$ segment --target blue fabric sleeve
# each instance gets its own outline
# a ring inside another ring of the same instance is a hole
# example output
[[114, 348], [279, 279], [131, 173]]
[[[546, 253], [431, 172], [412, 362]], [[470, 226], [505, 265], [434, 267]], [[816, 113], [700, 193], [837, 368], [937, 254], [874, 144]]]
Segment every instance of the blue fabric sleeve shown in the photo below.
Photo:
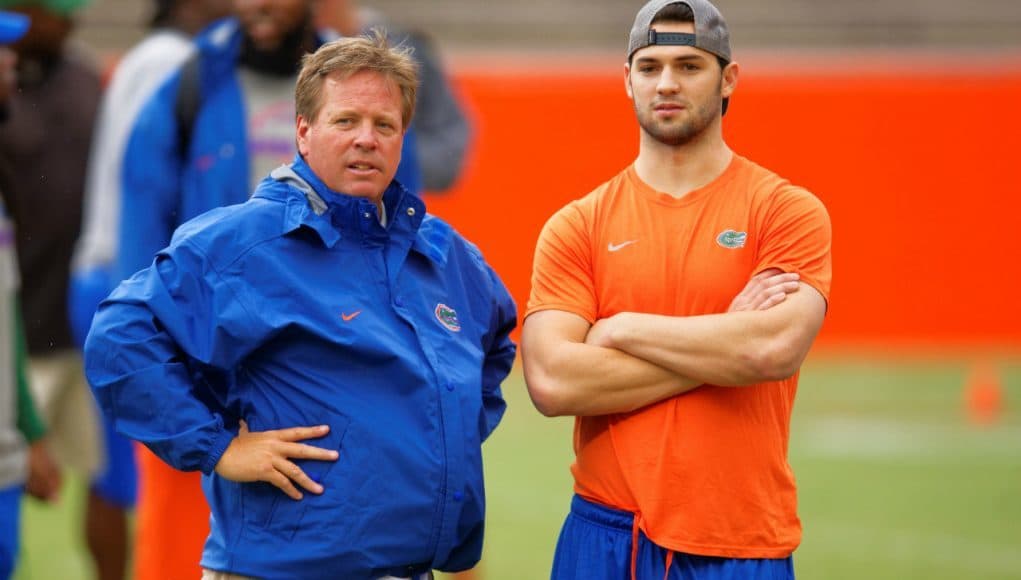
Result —
[[123, 194], [117, 246], [118, 250], [112, 274], [115, 281], [124, 280], [151, 263], [156, 252], [167, 246], [176, 227], [181, 195], [183, 162], [180, 157], [177, 121], [174, 113], [180, 76], [177, 72], [159, 89], [142, 109], [128, 139], [121, 176]]
[[495, 272], [487, 267], [488, 273], [492, 282], [493, 305], [490, 329], [483, 338], [486, 351], [482, 372], [482, 389], [484, 424], [480, 426], [481, 441], [485, 440], [497, 426], [502, 418], [506, 408], [500, 385], [510, 372], [515, 358], [516, 346], [509, 336], [517, 324], [516, 306], [508, 291]]
[[[177, 469], [211, 472], [236, 432], [225, 427], [225, 418], [207, 403], [211, 400], [225, 400], [225, 392], [209, 393], [211, 389], [230, 387], [203, 380], [205, 369], [229, 372], [260, 340], [249, 315], [236, 294], [208, 264], [202, 252], [188, 243], [179, 243], [158, 255], [153, 265], [121, 284], [99, 308], [84, 348], [86, 374], [99, 403], [119, 433], [146, 444], [159, 457]], [[237, 423], [229, 417], [226, 422], [231, 427]]]
[[95, 265], [72, 271], [70, 279], [68, 297], [68, 311], [73, 340], [78, 348], [82, 348], [92, 322], [93, 317], [99, 304], [111, 291], [113, 287], [111, 280], [110, 267], [106, 265]]

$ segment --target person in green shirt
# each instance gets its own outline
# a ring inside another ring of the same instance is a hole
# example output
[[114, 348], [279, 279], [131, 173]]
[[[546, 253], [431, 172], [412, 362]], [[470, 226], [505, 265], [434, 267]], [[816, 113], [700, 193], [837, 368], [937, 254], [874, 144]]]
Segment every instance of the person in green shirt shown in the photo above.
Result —
[[[21, 498], [23, 490], [40, 499], [53, 501], [59, 488], [59, 471], [49, 455], [45, 441], [45, 428], [31, 398], [26, 372], [27, 354], [17, 295], [19, 281], [12, 226], [3, 202], [5, 197], [0, 195], [0, 580], [7, 580], [13, 573], [17, 556]], [[29, 22], [25, 16], [0, 10], [0, 123], [4, 119], [7, 99], [14, 85], [15, 57], [5, 45], [14, 42], [27, 30]], [[0, 194], [4, 185], [0, 182]]]
[[27, 377], [27, 354], [17, 301], [17, 277], [10, 226], [0, 197], [0, 580], [7, 580], [13, 573], [19, 544], [20, 506], [23, 489], [32, 496], [45, 501], [55, 500], [60, 484], [59, 471], [49, 453], [45, 440], [46, 430], [30, 394]]

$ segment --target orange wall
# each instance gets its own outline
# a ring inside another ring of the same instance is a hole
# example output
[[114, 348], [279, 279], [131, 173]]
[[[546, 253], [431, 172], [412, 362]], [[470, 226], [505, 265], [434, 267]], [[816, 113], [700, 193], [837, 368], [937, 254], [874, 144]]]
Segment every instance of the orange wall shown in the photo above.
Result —
[[[1021, 247], [1017, 228], [1021, 215], [1021, 65], [993, 66], [976, 70], [972, 62], [933, 59], [920, 66], [901, 64], [800, 70], [787, 66], [745, 67], [738, 90], [724, 124], [727, 141], [738, 152], [811, 189], [828, 206], [834, 226], [834, 280], [830, 311], [820, 342], [832, 344], [886, 341], [905, 343], [1021, 343]], [[510, 288], [523, 312], [528, 295], [531, 257], [537, 235], [548, 216], [567, 201], [583, 195], [629, 163], [637, 152], [637, 130], [618, 68], [573, 67], [567, 62], [532, 73], [520, 67], [499, 71], [461, 69], [456, 79], [475, 117], [476, 140], [467, 171], [456, 189], [445, 196], [427, 196], [429, 207], [478, 244]]]

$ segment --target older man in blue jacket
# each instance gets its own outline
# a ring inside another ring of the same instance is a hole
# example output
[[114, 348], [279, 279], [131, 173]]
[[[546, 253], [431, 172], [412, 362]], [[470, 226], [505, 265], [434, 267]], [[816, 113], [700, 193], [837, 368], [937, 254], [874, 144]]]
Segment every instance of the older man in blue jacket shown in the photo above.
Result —
[[433, 569], [457, 571], [472, 567], [480, 558], [484, 515], [481, 445], [505, 411], [500, 388], [516, 352], [508, 336], [516, 323], [515, 306], [502, 283], [475, 248], [443, 221], [426, 214], [424, 204], [393, 178], [401, 157], [402, 141], [414, 109], [417, 74], [409, 55], [377, 35], [330, 42], [304, 61], [296, 89], [298, 156], [292, 164], [273, 171], [245, 204], [213, 210], [182, 226], [150, 267], [123, 283], [101, 306], [86, 343], [86, 371], [100, 403], [121, 433], [141, 441], [175, 468], [201, 471], [214, 518], [202, 560], [207, 578], [238, 577], [367, 580], [428, 577]]
[[[266, 173], [295, 157], [293, 91], [302, 56], [337, 34], [314, 27], [314, 0], [233, 0], [234, 17], [214, 22], [187, 45], [136, 109], [120, 102], [118, 116], [128, 128], [123, 136], [95, 147], [109, 157], [94, 168], [108, 179], [89, 188], [98, 192], [87, 209], [88, 218], [74, 262], [69, 299], [75, 335], [83, 341], [98, 305], [118, 283], [152, 263], [154, 255], [168, 244], [177, 226], [213, 208], [243, 203]], [[191, 575], [208, 531], [209, 517], [197, 475], [171, 469], [147, 453], [140, 453], [138, 469], [138, 500], [132, 575], [135, 580], [161, 580]], [[113, 504], [130, 505], [133, 500], [132, 450], [120, 438], [107, 436], [110, 469], [97, 489]], [[396, 178], [413, 193], [418, 193], [422, 176], [414, 154], [417, 150], [414, 127], [405, 133], [405, 150]], [[218, 3], [203, 1], [200, 8], [186, 17], [192, 20], [211, 15]], [[176, 2], [175, 12], [183, 11], [185, 2]], [[142, 81], [135, 76], [131, 80], [135, 89]], [[174, 60], [163, 47], [162, 57]]]

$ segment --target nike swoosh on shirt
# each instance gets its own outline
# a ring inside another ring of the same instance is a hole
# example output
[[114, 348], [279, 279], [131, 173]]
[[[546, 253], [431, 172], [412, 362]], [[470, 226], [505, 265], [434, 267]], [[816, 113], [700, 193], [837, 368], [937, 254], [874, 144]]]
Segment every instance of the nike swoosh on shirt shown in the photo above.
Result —
[[359, 310], [354, 312], [350, 314], [344, 313], [341, 314], [341, 318], [342, 318], [344, 322], [348, 322], [352, 320], [358, 316], [363, 311]]
[[616, 252], [624, 248], [637, 242], [639, 240], [630, 240], [617, 244], [609, 243], [607, 248], [609, 252]]

